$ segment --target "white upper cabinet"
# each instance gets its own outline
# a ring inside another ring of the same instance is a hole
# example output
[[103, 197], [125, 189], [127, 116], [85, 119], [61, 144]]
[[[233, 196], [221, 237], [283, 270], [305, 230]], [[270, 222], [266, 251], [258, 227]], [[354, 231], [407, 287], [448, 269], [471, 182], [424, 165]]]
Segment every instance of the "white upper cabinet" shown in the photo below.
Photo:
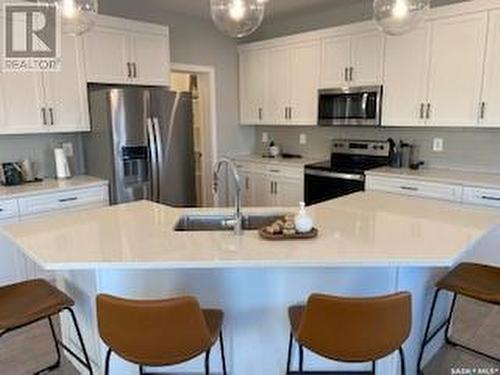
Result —
[[270, 123], [278, 125], [288, 123], [288, 114], [290, 101], [291, 79], [291, 53], [290, 48], [284, 47], [286, 48], [277, 48], [269, 51], [269, 70], [270, 74], [269, 87], [269, 92], [267, 98], [268, 106], [269, 117]]
[[148, 85], [165, 86], [169, 85], [170, 57], [170, 52], [168, 40], [168, 35], [163, 35], [139, 33], [133, 33], [131, 36], [131, 47], [133, 59], [133, 72], [135, 80], [144, 85]]
[[255, 125], [264, 123], [265, 118], [269, 117], [268, 111], [265, 112], [267, 88], [269, 77], [268, 73], [269, 69], [269, 51], [266, 49], [248, 49], [240, 52], [239, 58], [240, 60], [240, 118], [241, 124], [248, 125]]
[[63, 36], [61, 41], [62, 47], [62, 62], [61, 71], [43, 74], [45, 93], [45, 105], [47, 113], [47, 120], [51, 131], [61, 132], [76, 131], [90, 131], [90, 126], [87, 106], [87, 89], [84, 72], [81, 44], [81, 39], [70, 36]]
[[316, 125], [317, 121], [318, 103], [319, 73], [320, 59], [320, 42], [313, 42], [306, 44], [295, 46], [291, 51], [291, 81], [289, 113], [289, 122], [298, 125]]
[[358, 34], [352, 37], [351, 46], [351, 70], [349, 73], [349, 78], [352, 84], [359, 86], [378, 85], [382, 82], [383, 57], [384, 43], [384, 38], [382, 33], [377, 30]]
[[382, 83], [383, 51], [384, 39], [382, 33], [376, 30], [346, 35], [328, 37], [322, 40], [321, 76], [320, 85], [323, 88], [334, 88], [346, 86], [354, 86], [377, 85]]
[[317, 42], [292, 44], [279, 47], [265, 47], [254, 49], [240, 49], [240, 120], [242, 125], [315, 125], [317, 121], [317, 93], [319, 80], [320, 44]]
[[104, 17], [93, 30], [84, 36], [84, 48], [86, 64], [87, 78], [88, 82], [102, 83], [148, 85], [167, 86], [169, 82], [170, 60], [169, 38], [168, 29], [164, 27], [147, 25], [143, 29], [135, 23], [129, 28], [118, 19]]
[[500, 127], [500, 10], [490, 12], [489, 19], [489, 25], [487, 51], [484, 77], [483, 84], [483, 92], [480, 111], [480, 125], [486, 126]]
[[37, 73], [9, 72], [2, 72], [0, 75], [0, 84], [1, 108], [2, 120], [0, 124], [0, 134], [13, 134], [38, 133], [48, 131], [47, 123], [48, 115], [45, 107], [44, 98], [44, 93], [41, 74]]
[[84, 48], [87, 77], [87, 81], [92, 82], [114, 83], [118, 84], [123, 83], [131, 79], [132, 71], [131, 63], [129, 57], [130, 53], [129, 48], [129, 35], [124, 31], [100, 27], [97, 27], [90, 32], [84, 35]]
[[349, 70], [351, 63], [351, 36], [337, 36], [322, 40], [321, 78], [320, 83], [321, 88], [331, 88], [344, 86], [349, 83]]
[[430, 24], [426, 23], [414, 31], [404, 35], [386, 37], [385, 46], [384, 87], [383, 110], [383, 126], [406, 126], [425, 125], [428, 78], [430, 32]]
[[485, 51], [487, 30], [487, 12], [440, 19], [432, 22], [431, 48], [431, 60], [429, 74], [429, 121], [432, 125], [441, 126], [462, 126], [473, 125], [478, 123]]

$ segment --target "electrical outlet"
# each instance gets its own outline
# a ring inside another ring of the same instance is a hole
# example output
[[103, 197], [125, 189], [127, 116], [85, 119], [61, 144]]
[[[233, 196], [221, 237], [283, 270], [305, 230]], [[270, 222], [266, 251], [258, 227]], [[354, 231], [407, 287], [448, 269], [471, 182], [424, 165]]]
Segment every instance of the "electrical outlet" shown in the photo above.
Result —
[[66, 143], [62, 143], [62, 147], [66, 156], [69, 157], [73, 157], [74, 155], [74, 151], [73, 144], [70, 142], [64, 142]]
[[262, 135], [262, 143], [268, 143], [269, 141], [269, 134], [267, 132], [263, 132]]
[[302, 145], [306, 145], [307, 143], [307, 135], [303, 133], [301, 135], [300, 133], [299, 140], [299, 144]]
[[444, 150], [444, 140], [441, 138], [434, 138], [433, 141], [433, 151], [436, 152], [443, 152]]

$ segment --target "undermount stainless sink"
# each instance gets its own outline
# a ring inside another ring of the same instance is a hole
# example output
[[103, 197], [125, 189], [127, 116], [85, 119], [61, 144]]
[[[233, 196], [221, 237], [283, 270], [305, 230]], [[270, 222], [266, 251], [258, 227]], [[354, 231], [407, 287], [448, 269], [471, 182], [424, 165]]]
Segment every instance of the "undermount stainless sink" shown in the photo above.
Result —
[[[181, 217], [176, 224], [174, 230], [179, 232], [192, 231], [230, 231], [234, 229], [235, 219], [234, 215], [210, 215], [195, 214], [191, 215], [186, 215]], [[251, 214], [242, 216], [242, 230], [256, 230], [269, 225], [276, 221], [284, 218], [287, 214]]]

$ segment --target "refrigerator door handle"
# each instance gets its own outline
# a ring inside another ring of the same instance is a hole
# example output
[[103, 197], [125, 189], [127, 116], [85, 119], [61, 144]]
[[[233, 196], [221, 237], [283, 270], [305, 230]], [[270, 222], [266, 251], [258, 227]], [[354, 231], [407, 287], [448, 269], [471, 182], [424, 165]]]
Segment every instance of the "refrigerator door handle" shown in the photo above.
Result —
[[148, 117], [147, 122], [147, 130], [148, 144], [150, 156], [150, 169], [151, 191], [151, 200], [157, 202], [159, 201], [158, 180], [159, 176], [158, 175], [158, 155], [157, 144], [155, 135], [153, 119]]
[[160, 204], [161, 196], [162, 192], [161, 191], [160, 175], [162, 175], [166, 172], [162, 169], [166, 167], [163, 158], [163, 142], [160, 131], [160, 126], [158, 117], [152, 117], [152, 126], [154, 134], [155, 140], [156, 162], [156, 180], [157, 196], [156, 201]]

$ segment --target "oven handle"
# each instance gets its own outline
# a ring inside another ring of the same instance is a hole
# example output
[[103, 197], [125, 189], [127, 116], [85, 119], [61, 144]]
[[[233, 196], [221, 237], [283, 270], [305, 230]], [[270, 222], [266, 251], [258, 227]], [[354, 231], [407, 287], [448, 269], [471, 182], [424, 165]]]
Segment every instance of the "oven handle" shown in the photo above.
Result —
[[331, 172], [306, 169], [305, 174], [306, 172], [306, 175], [322, 177], [339, 179], [355, 181], [361, 181], [361, 182], [365, 181], [365, 175], [355, 174], [343, 173]]

